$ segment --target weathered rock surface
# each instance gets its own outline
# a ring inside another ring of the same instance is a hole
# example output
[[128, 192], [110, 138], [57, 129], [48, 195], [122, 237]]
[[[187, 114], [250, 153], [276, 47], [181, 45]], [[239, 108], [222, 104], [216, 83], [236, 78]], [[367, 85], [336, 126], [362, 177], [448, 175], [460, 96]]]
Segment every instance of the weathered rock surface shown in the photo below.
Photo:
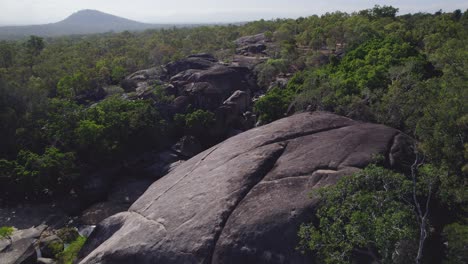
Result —
[[253, 35], [241, 37], [236, 40], [235, 43], [236, 45], [240, 47], [255, 44], [264, 44], [267, 40], [267, 39], [264, 33], [260, 33], [260, 34]]
[[14, 231], [12, 235], [8, 238], [0, 239], [0, 264], [35, 264], [37, 259], [36, 250], [34, 244], [41, 235], [46, 228], [45, 224], [37, 227], [33, 227], [25, 230], [20, 230]]
[[196, 55], [192, 55], [184, 59], [180, 60], [170, 63], [165, 66], [166, 70], [168, 76], [173, 76], [183, 71], [191, 69], [195, 69], [200, 70], [207, 69], [214, 65], [217, 60], [212, 56], [208, 54], [200, 54]]
[[[210, 134], [215, 138], [225, 138], [230, 129], [246, 130], [253, 127], [246, 127], [251, 121], [241, 125], [237, 125], [246, 111], [252, 110], [251, 94], [259, 90], [255, 75], [251, 68], [256, 63], [260, 63], [263, 59], [252, 58], [256, 62], [248, 63], [234, 63], [227, 65], [217, 60], [210, 54], [195, 54], [180, 60], [169, 63], [163, 66], [138, 71], [126, 77], [122, 84], [123, 89], [128, 92], [135, 92], [123, 95], [127, 98], [153, 98], [155, 102], [161, 104], [155, 93], [155, 85], [161, 87], [166, 96], [170, 96], [174, 98], [168, 103], [157, 106], [162, 115], [170, 119], [176, 114], [182, 114], [197, 109], [207, 110], [215, 113], [219, 124]], [[233, 100], [239, 97], [239, 92], [243, 92], [242, 100]], [[226, 100], [230, 102], [226, 107]], [[156, 94], [162, 92], [157, 90]], [[249, 101], [244, 100], [247, 97]]]
[[308, 259], [295, 250], [298, 241], [297, 232], [300, 223], [312, 220], [316, 201], [308, 198], [308, 193], [315, 188], [333, 183], [344, 175], [348, 175], [370, 163], [377, 154], [383, 154], [389, 167], [404, 167], [411, 156], [411, 139], [397, 130], [381, 125], [362, 123], [324, 112], [298, 114], [235, 136], [205, 151], [185, 162], [163, 178], [155, 182], [127, 211], [113, 216], [100, 223], [89, 239], [81, 253], [81, 263], [280, 263], [309, 263]]

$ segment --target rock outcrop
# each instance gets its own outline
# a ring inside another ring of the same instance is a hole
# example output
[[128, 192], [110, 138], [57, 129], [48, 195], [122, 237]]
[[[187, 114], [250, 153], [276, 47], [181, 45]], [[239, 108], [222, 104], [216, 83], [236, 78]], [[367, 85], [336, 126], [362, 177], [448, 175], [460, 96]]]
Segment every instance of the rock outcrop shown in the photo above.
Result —
[[33, 227], [25, 230], [18, 230], [14, 231], [12, 235], [6, 238], [0, 238], [0, 263], [5, 264], [32, 264], [36, 263], [37, 256], [36, 251], [34, 244], [39, 238], [44, 230], [45, 230], [46, 226], [42, 225], [37, 227]]
[[324, 185], [334, 184], [340, 177], [351, 174], [372, 162], [376, 155], [384, 155], [388, 167], [403, 169], [412, 156], [411, 139], [399, 131], [382, 125], [363, 123], [324, 112], [298, 114], [248, 131], [231, 138], [205, 151], [185, 162], [167, 175], [153, 184], [127, 211], [108, 218], [99, 224], [89, 239], [81, 253], [81, 264], [106, 263], [304, 263], [311, 261], [294, 249], [298, 243], [297, 230], [301, 223], [313, 220], [313, 212], [317, 201], [307, 197], [310, 191]]
[[[210, 138], [216, 139], [213, 144], [225, 138], [234, 130], [244, 131], [253, 127], [254, 122], [250, 122], [250, 118], [245, 118], [246, 112], [252, 112], [253, 104], [252, 95], [259, 91], [254, 71], [248, 66], [241, 66], [237, 63], [227, 64], [219, 61], [209, 54], [194, 54], [180, 60], [172, 62], [160, 67], [156, 67], [138, 71], [126, 77], [121, 83], [122, 89], [130, 93], [123, 96], [130, 99], [141, 98], [153, 98], [161, 114], [168, 120], [172, 120], [176, 114], [186, 114], [198, 109], [210, 111], [216, 115], [216, 125], [209, 133]], [[158, 96], [167, 96], [166, 100], [162, 100]]]
[[266, 41], [267, 43], [267, 39], [264, 33], [260, 33], [260, 34], [245, 36], [238, 38], [235, 42], [235, 43], [238, 47], [242, 47], [254, 44], [265, 44]]

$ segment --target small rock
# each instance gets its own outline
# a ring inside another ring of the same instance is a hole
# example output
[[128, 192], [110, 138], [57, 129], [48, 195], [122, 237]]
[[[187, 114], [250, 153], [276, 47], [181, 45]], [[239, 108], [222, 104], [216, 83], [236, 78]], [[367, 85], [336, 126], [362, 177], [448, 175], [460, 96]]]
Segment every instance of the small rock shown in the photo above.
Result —
[[47, 258], [38, 258], [37, 261], [37, 263], [42, 264], [54, 264], [58, 263], [53, 259]]
[[64, 244], [62, 240], [57, 236], [56, 235], [52, 235], [42, 239], [39, 242], [39, 247], [43, 256], [45, 257], [52, 258], [56, 256], [56, 255], [64, 250]]
[[89, 237], [94, 230], [96, 226], [94, 225], [87, 225], [89, 226], [84, 226], [79, 229], [79, 234], [84, 237]]

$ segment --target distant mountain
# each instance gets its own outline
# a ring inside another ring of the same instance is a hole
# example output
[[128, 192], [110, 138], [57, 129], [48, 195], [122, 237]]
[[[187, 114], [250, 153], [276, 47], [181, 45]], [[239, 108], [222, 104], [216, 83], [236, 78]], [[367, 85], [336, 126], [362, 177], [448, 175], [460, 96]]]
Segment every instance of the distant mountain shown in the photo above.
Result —
[[40, 25], [20, 26], [8, 26], [0, 27], [0, 39], [16, 39], [26, 37], [30, 35], [34, 35], [46, 37], [63, 35], [86, 34], [102, 33], [112, 31], [116, 32], [129, 31], [139, 31], [149, 29], [168, 27], [174, 26], [167, 24], [152, 24], [142, 23], [94, 10], [82, 10], [73, 14], [60, 22]]

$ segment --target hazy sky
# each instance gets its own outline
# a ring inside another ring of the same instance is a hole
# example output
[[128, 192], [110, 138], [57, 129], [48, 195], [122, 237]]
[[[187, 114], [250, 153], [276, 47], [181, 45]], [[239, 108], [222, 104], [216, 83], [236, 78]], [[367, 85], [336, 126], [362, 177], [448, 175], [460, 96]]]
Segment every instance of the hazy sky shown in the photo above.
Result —
[[177, 23], [190, 22], [228, 22], [252, 20], [262, 18], [267, 19], [281, 17], [297, 17], [323, 13], [337, 10], [350, 12], [372, 7], [376, 4], [385, 5], [391, 5], [400, 9], [400, 14], [420, 12], [434, 12], [438, 10], [451, 11], [458, 9], [466, 10], [468, 6], [468, 0], [398, 0], [376, 1], [348, 0], [229, 0], [225, 1], [219, 0], [0, 0], [0, 25], [13, 24], [35, 24], [56, 22], [79, 10], [86, 9], [94, 9], [135, 20], [143, 22]]

